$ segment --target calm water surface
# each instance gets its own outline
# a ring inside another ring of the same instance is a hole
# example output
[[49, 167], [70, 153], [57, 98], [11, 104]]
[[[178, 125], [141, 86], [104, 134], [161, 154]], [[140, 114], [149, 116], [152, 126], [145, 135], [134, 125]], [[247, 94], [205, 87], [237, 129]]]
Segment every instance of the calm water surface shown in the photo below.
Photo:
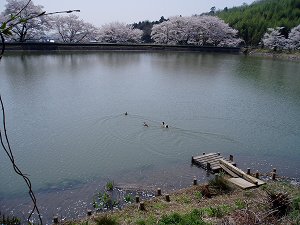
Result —
[[[138, 188], [161, 187], [168, 189], [174, 189], [190, 185], [194, 175], [203, 181], [207, 179], [205, 171], [190, 165], [191, 156], [209, 152], [221, 152], [225, 157], [232, 153], [239, 166], [243, 169], [250, 167], [265, 173], [276, 167], [280, 175], [300, 179], [300, 63], [286, 61], [222, 54], [188, 53], [145, 53], [123, 52], [102, 52], [83, 54], [78, 53], [6, 55], [0, 64], [0, 88], [6, 109], [8, 133], [16, 160], [20, 168], [30, 176], [45, 218], [49, 218], [58, 213], [66, 217], [81, 216], [90, 205], [93, 194], [109, 180], [113, 180], [120, 186], [129, 186]], [[0, 150], [0, 211], [8, 213], [21, 211], [25, 219], [29, 208], [24, 181], [14, 174], [5, 154]], [[169, 129], [163, 129], [160, 125], [163, 120], [169, 125]], [[149, 128], [143, 127], [143, 122], [148, 122]], [[123, 115], [127, 110], [128, 116]]]

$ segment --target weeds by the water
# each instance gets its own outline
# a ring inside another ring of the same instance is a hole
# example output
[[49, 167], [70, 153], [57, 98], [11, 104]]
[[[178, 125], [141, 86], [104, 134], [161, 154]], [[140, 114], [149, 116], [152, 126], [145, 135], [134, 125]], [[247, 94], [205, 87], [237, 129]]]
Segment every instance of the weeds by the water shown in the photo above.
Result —
[[133, 199], [131, 195], [130, 194], [126, 194], [128, 195], [125, 195], [124, 199], [126, 203], [132, 203], [133, 201]]
[[108, 191], [112, 191], [114, 187], [114, 182], [112, 181], [108, 181], [106, 184], [106, 188]]
[[17, 225], [21, 224], [21, 220], [20, 219], [16, 217], [12, 217], [10, 218], [9, 216], [1, 215], [1, 211], [0, 214], [0, 224], [7, 225]]
[[99, 192], [97, 195], [97, 197], [94, 197], [93, 202], [93, 207], [97, 210], [109, 209], [113, 209], [113, 208], [118, 206], [119, 204], [119, 200], [117, 199], [113, 199], [112, 194], [110, 193], [105, 192], [103, 193]]

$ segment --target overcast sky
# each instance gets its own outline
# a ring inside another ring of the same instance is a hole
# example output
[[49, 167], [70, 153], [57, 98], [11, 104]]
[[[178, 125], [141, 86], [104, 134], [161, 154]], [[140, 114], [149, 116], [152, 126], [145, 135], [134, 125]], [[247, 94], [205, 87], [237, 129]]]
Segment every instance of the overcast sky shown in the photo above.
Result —
[[[239, 6], [245, 3], [250, 4], [255, 0], [146, 0], [118, 0], [120, 1], [112, 0], [37, 0], [33, 0], [34, 4], [42, 5], [47, 12], [58, 11], [73, 9], [79, 9], [82, 11], [78, 15], [87, 22], [89, 22], [97, 26], [100, 26], [107, 23], [119, 21], [119, 22], [132, 23], [147, 20], [153, 21], [158, 20], [162, 15], [166, 18], [177, 15], [188, 16], [195, 14], [200, 14], [203, 12], [208, 12], [213, 5], [218, 9], [222, 9], [225, 7]], [[6, 3], [6, 0], [0, 0], [0, 11], [2, 12]]]

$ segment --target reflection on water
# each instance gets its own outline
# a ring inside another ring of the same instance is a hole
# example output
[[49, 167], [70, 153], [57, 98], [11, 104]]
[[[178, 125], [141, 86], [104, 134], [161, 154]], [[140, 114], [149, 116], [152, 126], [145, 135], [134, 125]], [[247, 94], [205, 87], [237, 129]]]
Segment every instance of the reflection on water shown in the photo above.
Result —
[[[280, 174], [300, 178], [299, 160], [300, 132], [300, 88], [299, 63], [226, 54], [184, 53], [100, 52], [102, 53], [74, 53], [6, 55], [0, 65], [0, 87], [7, 112], [7, 123], [10, 140], [18, 164], [31, 178], [46, 217], [50, 218], [57, 213], [66, 214], [70, 217], [84, 214], [90, 203], [95, 190], [102, 187], [106, 181], [113, 180], [121, 186], [132, 186], [140, 188], [159, 187], [174, 189], [190, 185], [194, 175], [204, 182], [207, 178], [205, 171], [190, 165], [191, 156], [209, 152], [221, 152], [225, 157], [232, 153], [241, 168], [251, 167], [266, 172], [276, 167]], [[28, 203], [16, 204], [25, 193], [23, 181], [14, 174], [2, 151], [0, 153], [0, 179], [5, 181], [0, 187], [1, 211], [28, 211]], [[169, 124], [169, 129], [160, 127], [163, 121]], [[76, 204], [78, 212], [71, 213]], [[144, 127], [142, 122], [147, 122], [150, 127]]]

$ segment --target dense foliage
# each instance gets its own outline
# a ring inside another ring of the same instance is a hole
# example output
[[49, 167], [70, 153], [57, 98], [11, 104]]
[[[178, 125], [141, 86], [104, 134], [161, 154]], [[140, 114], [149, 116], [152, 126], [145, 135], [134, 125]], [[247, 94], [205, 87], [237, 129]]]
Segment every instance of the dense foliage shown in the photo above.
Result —
[[250, 5], [245, 4], [242, 6], [229, 9], [226, 8], [222, 11], [215, 12], [216, 14], [232, 27], [238, 30], [241, 38], [249, 45], [258, 45], [268, 28], [284, 27], [285, 29], [281, 31], [284, 36], [287, 37], [290, 30], [300, 24], [300, 0], [259, 0], [261, 1], [256, 1]]

